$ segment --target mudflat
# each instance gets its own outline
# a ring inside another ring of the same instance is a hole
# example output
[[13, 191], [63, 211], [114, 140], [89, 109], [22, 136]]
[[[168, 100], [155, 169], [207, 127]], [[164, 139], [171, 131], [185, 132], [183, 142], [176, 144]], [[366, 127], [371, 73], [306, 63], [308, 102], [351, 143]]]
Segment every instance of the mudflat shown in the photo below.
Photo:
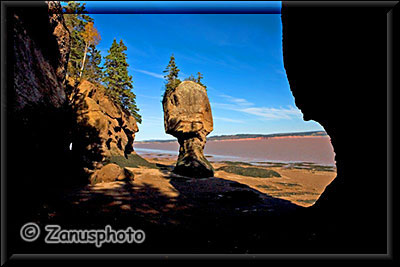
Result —
[[[299, 206], [307, 207], [314, 204], [325, 189], [328, 184], [333, 181], [336, 176], [336, 167], [320, 165], [308, 162], [289, 163], [279, 162], [259, 162], [255, 164], [251, 164], [246, 162], [230, 161], [213, 161], [209, 159], [215, 170], [214, 179], [221, 179], [238, 183], [253, 189], [263, 194], [279, 199], [287, 200]], [[175, 156], [171, 155], [154, 154], [148, 153], [142, 156], [148, 161], [164, 168], [164, 172], [157, 170], [146, 170], [142, 168], [131, 168], [136, 178], [132, 183], [141, 183], [150, 184], [162, 192], [168, 195], [175, 195], [178, 191], [170, 184], [168, 179], [165, 179], [165, 175], [173, 175], [172, 171], [176, 161]], [[271, 176], [266, 175], [262, 170], [274, 172]]]

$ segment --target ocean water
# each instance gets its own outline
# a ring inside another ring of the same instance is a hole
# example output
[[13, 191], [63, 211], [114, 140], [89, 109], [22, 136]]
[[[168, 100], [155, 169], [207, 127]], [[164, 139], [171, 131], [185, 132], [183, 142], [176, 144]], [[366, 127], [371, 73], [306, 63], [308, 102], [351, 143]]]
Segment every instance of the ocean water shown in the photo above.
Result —
[[[303, 162], [308, 162], [321, 165], [331, 166], [335, 166], [335, 154], [329, 137], [325, 136], [319, 136], [317, 137], [296, 137], [274, 138], [251, 140], [208, 141], [205, 146], [204, 155], [211, 161], [240, 161], [253, 163], [268, 162], [282, 162], [286, 163]], [[178, 157], [179, 144], [176, 142], [160, 143], [152, 142], [150, 143], [135, 143], [134, 148], [137, 153], [144, 156], [151, 154], [157, 157]]]

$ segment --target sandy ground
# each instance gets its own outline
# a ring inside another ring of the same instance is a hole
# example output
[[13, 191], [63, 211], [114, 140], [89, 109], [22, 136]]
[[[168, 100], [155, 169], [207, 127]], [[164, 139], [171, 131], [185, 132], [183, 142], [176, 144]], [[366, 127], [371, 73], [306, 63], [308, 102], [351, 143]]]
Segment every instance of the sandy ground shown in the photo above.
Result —
[[267, 178], [269, 179], [262, 178], [246, 177], [220, 171], [216, 172], [215, 176], [238, 182], [260, 191], [260, 192], [265, 193], [273, 197], [280, 198], [291, 201], [291, 202], [300, 206], [308, 207], [314, 204], [322, 193], [327, 185], [337, 176], [335, 172], [318, 171], [314, 172], [307, 170], [299, 170], [295, 169], [291, 170], [280, 168], [267, 168], [278, 172], [283, 177], [275, 178]]
[[[290, 201], [294, 204], [305, 207], [312, 206], [322, 193], [327, 185], [336, 178], [336, 172], [328, 171], [319, 171], [303, 169], [298, 169], [283, 167], [271, 167], [255, 166], [257, 167], [277, 171], [282, 177], [266, 178], [258, 178], [239, 175], [222, 171], [216, 171], [214, 177], [242, 184], [269, 196]], [[163, 172], [157, 169], [135, 168], [129, 168], [136, 175], [133, 184], [136, 186], [150, 185], [157, 189], [162, 193], [169, 197], [177, 197], [179, 192], [170, 182], [168, 177], [175, 175], [170, 172]], [[144, 158], [150, 162], [169, 166], [171, 171], [175, 163], [175, 157], [161, 157], [158, 155], [147, 154]], [[213, 167], [217, 169], [228, 164], [218, 162], [212, 162]], [[236, 166], [249, 167], [240, 164]]]
[[[336, 172], [318, 171], [280, 167], [259, 167], [277, 171], [282, 176], [278, 178], [257, 178], [238, 175], [222, 171], [216, 171], [214, 177], [204, 178], [190, 178], [177, 175], [172, 172], [177, 156], [168, 157], [158, 154], [143, 155], [148, 161], [158, 164], [156, 168], [141, 167], [129, 168], [135, 176], [130, 180], [81, 186], [46, 198], [40, 206], [34, 206], [28, 214], [24, 213], [15, 225], [22, 225], [27, 221], [35, 222], [41, 225], [56, 224], [66, 229], [104, 229], [105, 225], [110, 225], [117, 229], [124, 229], [129, 226], [135, 229], [142, 229], [146, 234], [146, 241], [142, 244], [126, 244], [105, 246], [101, 248], [104, 253], [252, 253], [267, 253], [287, 251], [294, 242], [307, 242], [313, 238], [312, 218], [305, 222], [308, 212], [304, 207], [312, 205], [318, 198], [325, 188], [336, 176]], [[25, 242], [16, 237], [14, 246], [22, 253], [35, 251], [42, 253], [65, 253], [67, 248], [69, 253], [100, 253], [96, 246], [85, 245], [65, 246], [54, 246]], [[215, 169], [230, 163], [212, 162]], [[248, 167], [248, 165], [235, 163], [235, 166]], [[18, 235], [19, 228], [14, 233]]]
[[[157, 168], [140, 167], [136, 168], [128, 168], [135, 176], [129, 181], [118, 181], [84, 186], [64, 195], [61, 200], [53, 201], [50, 208], [44, 208], [40, 213], [44, 220], [49, 219], [64, 223], [77, 218], [83, 222], [94, 223], [98, 221], [121, 221], [142, 220], [143, 225], [153, 224], [158, 225], [189, 225], [187, 221], [196, 220], [192, 218], [227, 218], [241, 216], [252, 217], [286, 214], [303, 207], [308, 207], [314, 204], [326, 187], [336, 176], [336, 172], [304, 169], [297, 169], [290, 165], [282, 165], [274, 163], [274, 166], [256, 166], [262, 168], [278, 172], [282, 177], [264, 178], [257, 178], [235, 174], [216, 169], [228, 165], [232, 165], [232, 162], [211, 162], [216, 171], [214, 177], [204, 178], [191, 178], [177, 175], [172, 172], [176, 161], [176, 157], [150, 153], [142, 156], [151, 163], [157, 164]], [[247, 167], [254, 167], [244, 163], [236, 162], [234, 166]]]

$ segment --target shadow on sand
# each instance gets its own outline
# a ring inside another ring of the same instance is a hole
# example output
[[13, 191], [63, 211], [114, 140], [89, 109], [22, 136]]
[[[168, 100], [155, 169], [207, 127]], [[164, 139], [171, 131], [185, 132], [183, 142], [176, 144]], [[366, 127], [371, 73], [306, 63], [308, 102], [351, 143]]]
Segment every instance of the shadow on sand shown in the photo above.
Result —
[[136, 184], [135, 180], [127, 182], [116, 182], [93, 186], [87, 186], [69, 193], [41, 207], [34, 218], [27, 218], [28, 221], [36, 221], [43, 229], [46, 224], [58, 224], [64, 229], [103, 229], [108, 224], [114, 229], [125, 229], [130, 226], [134, 229], [142, 229], [146, 234], [145, 242], [141, 244], [105, 244], [99, 249], [92, 244], [56, 245], [48, 245], [43, 242], [27, 243], [17, 240], [18, 253], [158, 253], [300, 253], [307, 248], [298, 243], [308, 241], [313, 234], [304, 229], [304, 223], [298, 220], [304, 209], [286, 200], [272, 197], [240, 183], [215, 177], [199, 179], [193, 179], [175, 175], [169, 171], [173, 166], [159, 165], [161, 177], [173, 186], [172, 195], [149, 183]]

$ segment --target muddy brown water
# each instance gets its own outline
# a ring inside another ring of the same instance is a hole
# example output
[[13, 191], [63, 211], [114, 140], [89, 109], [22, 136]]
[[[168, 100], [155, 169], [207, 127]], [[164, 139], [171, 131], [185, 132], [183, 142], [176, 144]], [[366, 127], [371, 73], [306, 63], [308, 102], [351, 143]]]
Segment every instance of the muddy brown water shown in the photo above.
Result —
[[[262, 139], [250, 140], [235, 140], [213, 141], [207, 141], [205, 148], [205, 155], [208, 155], [209, 160], [219, 161], [220, 160], [228, 160], [252, 162], [265, 161], [288, 162], [311, 162], [317, 164], [334, 166], [335, 162], [334, 158], [335, 154], [329, 137], [325, 136], [319, 136], [317, 137], [286, 137]], [[153, 153], [177, 155], [179, 147], [178, 142], [151, 142], [147, 143], [135, 143], [134, 147], [138, 154]]]

